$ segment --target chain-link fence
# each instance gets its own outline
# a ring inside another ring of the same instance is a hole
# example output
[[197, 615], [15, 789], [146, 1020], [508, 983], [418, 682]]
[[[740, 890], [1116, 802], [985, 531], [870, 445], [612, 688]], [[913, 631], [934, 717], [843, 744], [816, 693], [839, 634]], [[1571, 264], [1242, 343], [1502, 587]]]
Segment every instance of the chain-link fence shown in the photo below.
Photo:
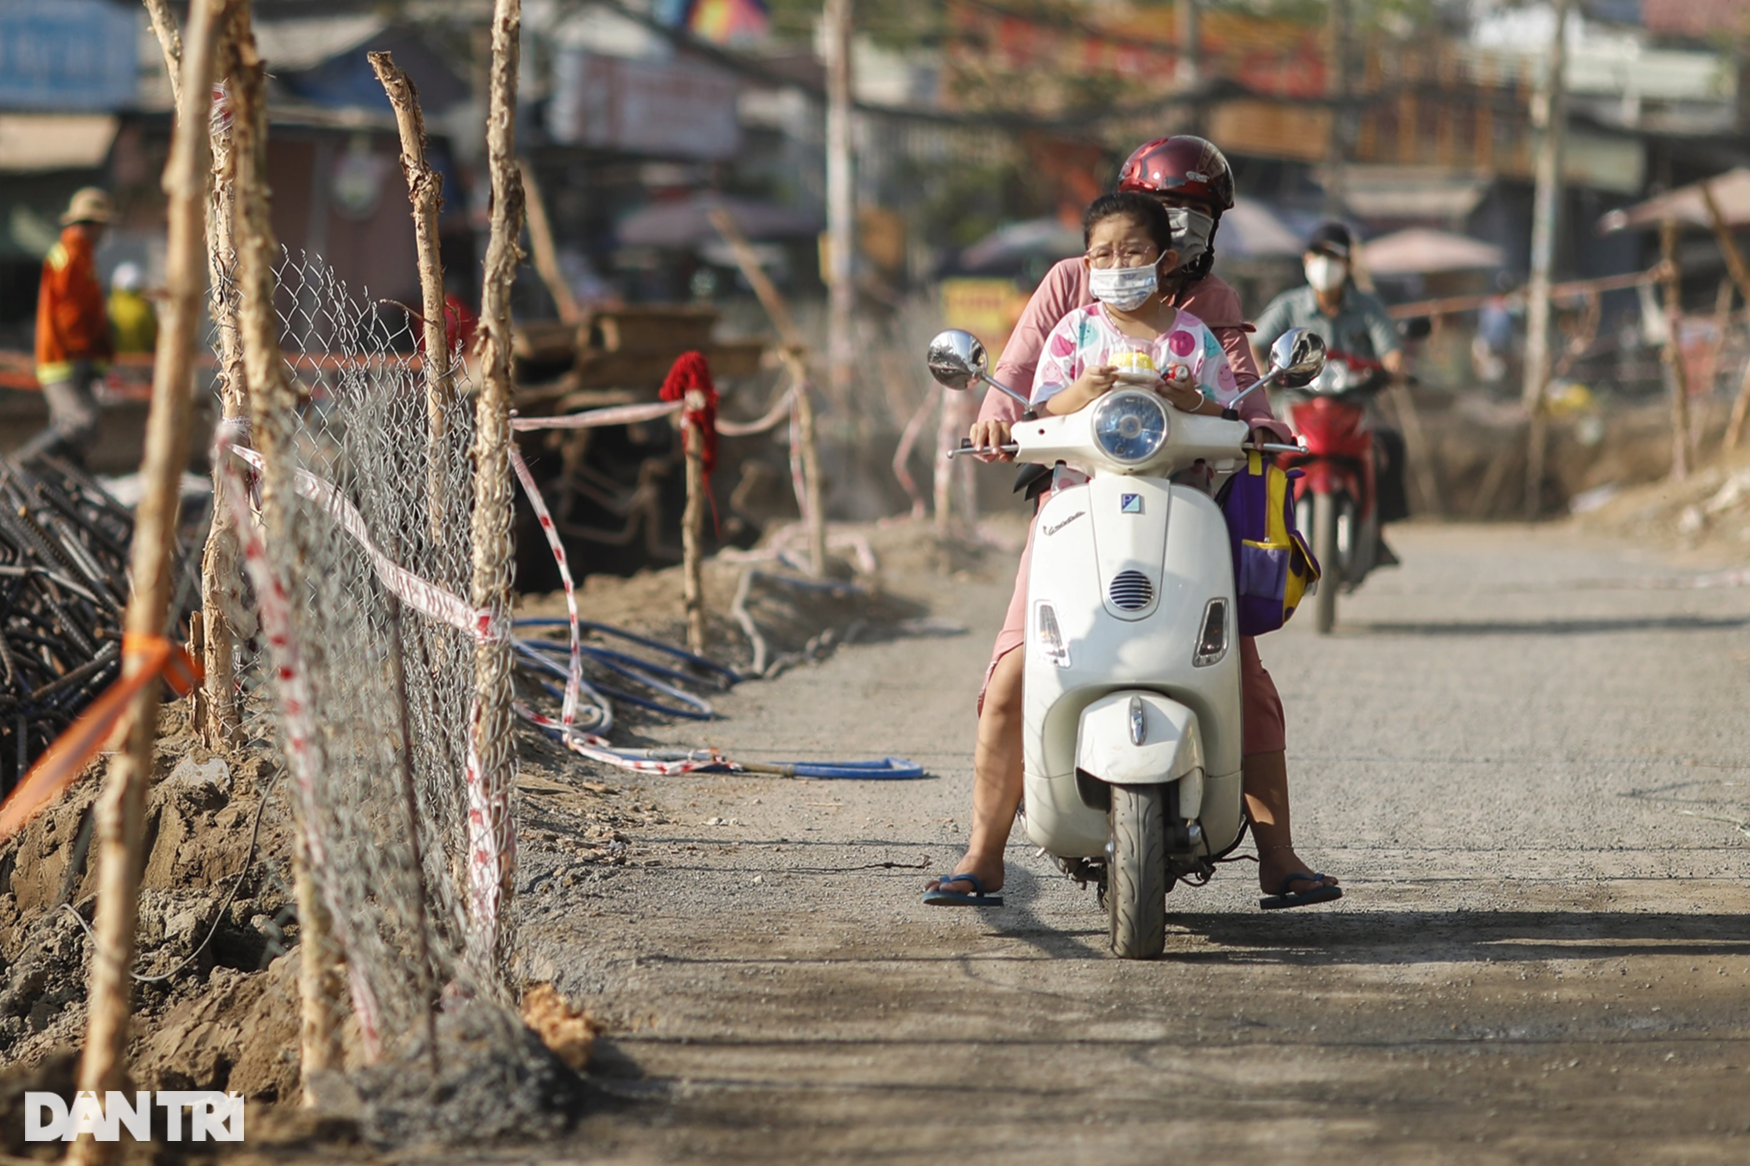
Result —
[[252, 737], [276, 742], [303, 791], [299, 803], [310, 875], [331, 918], [333, 953], [344, 965], [344, 986], [328, 1003], [345, 1048], [347, 1073], [385, 1135], [425, 1127], [440, 1119], [475, 1133], [526, 1120], [512, 1101], [544, 1063], [529, 1046], [499, 954], [510, 950], [508, 905], [480, 902], [481, 868], [515, 852], [508, 811], [486, 805], [470, 779], [475, 650], [482, 620], [468, 609], [474, 417], [463, 361], [434, 409], [422, 365], [418, 321], [405, 309], [352, 292], [316, 257], [285, 256], [277, 269], [276, 303], [283, 356], [299, 395], [284, 532], [244, 529], [261, 540], [253, 559], [288, 586], [282, 612], [257, 586], [235, 588], [244, 601], [228, 614], [239, 635], [239, 672]]

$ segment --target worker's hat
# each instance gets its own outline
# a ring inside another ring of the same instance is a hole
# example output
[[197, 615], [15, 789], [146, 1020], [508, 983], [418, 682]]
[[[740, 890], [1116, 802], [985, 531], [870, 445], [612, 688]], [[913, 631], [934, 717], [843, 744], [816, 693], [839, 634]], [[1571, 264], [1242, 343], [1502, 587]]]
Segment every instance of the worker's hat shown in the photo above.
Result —
[[63, 225], [84, 222], [107, 224], [112, 218], [112, 207], [108, 194], [99, 187], [88, 187], [77, 190], [72, 197], [67, 211], [59, 219]]

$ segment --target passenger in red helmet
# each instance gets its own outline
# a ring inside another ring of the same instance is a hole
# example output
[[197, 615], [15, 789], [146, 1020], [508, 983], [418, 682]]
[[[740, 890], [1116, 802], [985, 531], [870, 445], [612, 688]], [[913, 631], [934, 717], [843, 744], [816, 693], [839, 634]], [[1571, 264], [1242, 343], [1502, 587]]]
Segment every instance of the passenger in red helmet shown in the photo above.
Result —
[[[1225, 158], [1212, 142], [1183, 134], [1139, 146], [1120, 171], [1119, 190], [1149, 193], [1168, 209], [1178, 258], [1167, 303], [1204, 322], [1220, 343], [1240, 389], [1259, 379], [1239, 298], [1230, 286], [1211, 273], [1219, 215], [1233, 206], [1233, 179]], [[1022, 660], [1014, 650], [1023, 643], [1030, 536], [1003, 629], [998, 636], [980, 697], [972, 825], [966, 854], [953, 869], [977, 878], [932, 880], [925, 900], [935, 905], [974, 905], [1003, 885], [1003, 856], [1022, 790]], [[1247, 812], [1259, 853], [1260, 885], [1275, 906], [1298, 906], [1338, 897], [1337, 879], [1316, 873], [1296, 856], [1291, 841], [1283, 711], [1280, 698], [1250, 636], [1240, 638], [1244, 735], [1243, 780]], [[1086, 259], [1078, 256], [1055, 264], [1035, 292], [997, 362], [995, 378], [1025, 396], [1030, 395], [1045, 340], [1061, 319], [1092, 302]], [[1004, 393], [989, 391], [970, 435], [974, 446], [993, 447], [1006, 443], [1023, 407]], [[1262, 392], [1244, 398], [1238, 410], [1264, 440], [1293, 441], [1292, 431], [1272, 414]]]

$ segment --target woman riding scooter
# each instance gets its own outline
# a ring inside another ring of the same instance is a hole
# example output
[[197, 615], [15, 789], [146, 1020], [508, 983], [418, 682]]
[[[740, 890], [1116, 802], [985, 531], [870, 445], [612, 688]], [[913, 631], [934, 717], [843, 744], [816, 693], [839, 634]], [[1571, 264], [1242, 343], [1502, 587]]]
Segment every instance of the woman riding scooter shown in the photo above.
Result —
[[[1225, 158], [1212, 142], [1184, 134], [1139, 146], [1122, 168], [1119, 189], [1152, 195], [1169, 211], [1178, 266], [1162, 277], [1163, 302], [1202, 320], [1222, 345], [1239, 389], [1258, 379], [1237, 294], [1212, 273], [1214, 237], [1221, 213], [1233, 205], [1233, 179]], [[949, 876], [929, 883], [925, 900], [932, 905], [981, 906], [1001, 904], [1005, 849], [1020, 799], [1022, 786], [1022, 660], [1014, 649], [1022, 645], [1028, 560], [1024, 555], [1003, 629], [998, 636], [979, 705], [972, 828], [966, 853]], [[1244, 783], [1246, 810], [1258, 845], [1263, 906], [1291, 908], [1341, 897], [1337, 879], [1315, 873], [1294, 854], [1291, 835], [1282, 707], [1275, 686], [1261, 664], [1253, 639], [1240, 639], [1245, 732]], [[1086, 256], [1059, 262], [1036, 290], [1003, 351], [995, 377], [1022, 395], [1030, 394], [1046, 338], [1064, 316], [1093, 302]], [[1003, 393], [989, 392], [970, 435], [973, 446], [990, 449], [1004, 444], [1023, 410]], [[1240, 401], [1240, 414], [1272, 441], [1292, 438], [1258, 392]], [[1028, 492], [1042, 491], [1048, 483], [1042, 479]]]

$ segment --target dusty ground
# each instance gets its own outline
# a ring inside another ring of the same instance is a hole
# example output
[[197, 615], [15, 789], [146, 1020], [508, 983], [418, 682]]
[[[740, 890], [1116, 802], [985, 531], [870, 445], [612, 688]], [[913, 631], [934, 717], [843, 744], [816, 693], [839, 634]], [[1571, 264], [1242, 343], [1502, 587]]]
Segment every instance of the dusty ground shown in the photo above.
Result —
[[480, 1155], [489, 1160], [643, 1162], [1159, 1162], [1168, 1148], [1209, 1161], [1738, 1163], [1750, 1158], [1750, 718], [1744, 717], [1750, 590], [1673, 591], [1608, 584], [1670, 574], [1662, 560], [1551, 529], [1416, 528], [1395, 537], [1408, 566], [1344, 602], [1338, 635], [1322, 641], [1298, 625], [1264, 643], [1288, 708], [1302, 852], [1344, 879], [1350, 897], [1334, 908], [1262, 915], [1250, 866], [1230, 866], [1210, 888], [1177, 891], [1167, 957], [1149, 965], [1111, 960], [1093, 900], [1015, 842], [1005, 908], [982, 913], [923, 909], [920, 884], [955, 858], [966, 828], [973, 690], [1009, 581], [1000, 555], [972, 575], [916, 579], [970, 635], [865, 645], [720, 700], [726, 721], [648, 731], [761, 759], [912, 756], [938, 776], [918, 783], [801, 782], [743, 776], [596, 777], [653, 820], [626, 829], [626, 862], [531, 889], [524, 931], [531, 973], [590, 1003], [609, 1026], [595, 1064], [600, 1100], [569, 1142]]
[[[1750, 644], [1750, 590], [1644, 587], [1684, 573], [1661, 544], [1628, 549], [1565, 529], [1420, 527], [1393, 536], [1408, 565], [1344, 602], [1338, 634], [1323, 641], [1296, 625], [1263, 645], [1288, 705], [1301, 850], [1350, 889], [1339, 906], [1279, 915], [1258, 913], [1252, 868], [1232, 865], [1207, 889], [1177, 891], [1167, 958], [1147, 965], [1111, 960], [1094, 900], [1015, 842], [1005, 909], [981, 913], [923, 909], [921, 882], [953, 862], [966, 830], [973, 692], [1012, 577], [1013, 552], [940, 556], [906, 531], [874, 532], [890, 600], [800, 612], [766, 600], [778, 646], [827, 658], [713, 698], [725, 719], [702, 725], [629, 717], [636, 740], [715, 744], [746, 760], [911, 756], [934, 776], [908, 783], [798, 781], [726, 774], [652, 779], [597, 769], [536, 741], [524, 751], [523, 973], [586, 1005], [608, 1027], [595, 1048], [592, 1103], [569, 1138], [526, 1146], [398, 1153], [397, 1161], [796, 1162], [1157, 1162], [1167, 1147], [1211, 1161], [1736, 1163], [1750, 1158], [1750, 884], [1750, 722], [1743, 715]], [[265, 975], [242, 974], [296, 935], [264, 899], [227, 910], [230, 943], [195, 983], [154, 998], [136, 1054], [164, 1084], [287, 1077], [290, 1063], [254, 1064], [243, 1051], [290, 1045], [287, 960]], [[77, 1032], [83, 949], [69, 911], [54, 912], [48, 997], [20, 943], [27, 912], [64, 898], [88, 917], [89, 889], [65, 862], [84, 805], [75, 800], [7, 871], [12, 899], [0, 927], [11, 1056]], [[243, 856], [246, 810], [263, 775], [238, 771], [221, 799], [203, 787], [165, 788], [160, 833], [163, 937], [146, 971], [179, 959], [190, 907], [210, 918]], [[588, 615], [672, 632], [679, 596], [666, 575], [589, 586]], [[274, 1161], [371, 1157], [366, 1149], [251, 1117], [251, 1149]], [[900, 623], [926, 611], [970, 628], [963, 636], [901, 634]], [[224, 836], [194, 867], [178, 826]], [[819, 628], [865, 621], [858, 643], [834, 650]], [[724, 607], [739, 567], [710, 579], [714, 607]], [[732, 658], [746, 652], [728, 623], [713, 630]]]

